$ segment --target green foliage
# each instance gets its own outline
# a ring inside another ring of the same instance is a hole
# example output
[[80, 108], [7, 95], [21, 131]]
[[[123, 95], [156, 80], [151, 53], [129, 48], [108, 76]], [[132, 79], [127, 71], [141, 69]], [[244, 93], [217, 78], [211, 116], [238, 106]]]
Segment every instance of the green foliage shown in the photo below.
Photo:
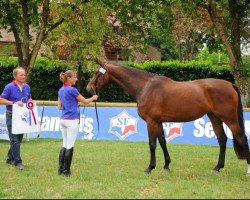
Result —
[[60, 88], [62, 84], [59, 79], [59, 76], [60, 72], [65, 71], [69, 69], [76, 69], [72, 66], [69, 66], [60, 62], [61, 61], [54, 60], [50, 60], [46, 58], [39, 58], [36, 63], [31, 76], [30, 83], [29, 83], [32, 89], [32, 94], [34, 99], [55, 100], [57, 99], [58, 93], [58, 89]]
[[206, 48], [202, 50], [197, 57], [197, 60], [200, 61], [210, 61], [214, 64], [227, 63], [229, 63], [229, 59], [227, 55], [223, 52], [218, 51], [217, 53], [215, 52], [210, 53], [208, 49]]
[[[37, 60], [29, 83], [32, 89], [32, 95], [33, 99], [56, 100], [57, 98], [57, 92], [60, 87], [61, 87], [61, 83], [59, 79], [59, 73], [68, 69], [72, 69], [73, 67], [74, 66], [69, 66], [60, 62], [61, 61], [52, 61], [46, 58], [38, 58]], [[18, 67], [18, 62], [16, 58], [0, 58], [0, 81], [1, 79], [0, 91], [4, 90], [5, 85], [12, 81], [13, 79], [12, 72], [15, 67]]]
[[[164, 8], [164, 12], [162, 13], [161, 14], [161, 18], [158, 18], [154, 17], [153, 23], [152, 23], [148, 38], [146, 40], [149, 46], [150, 45], [156, 47], [161, 51], [161, 59], [164, 60], [174, 60], [178, 59], [178, 50], [176, 47], [175, 41], [173, 39], [171, 33], [172, 35], [172, 27], [171, 25], [167, 26], [166, 23], [167, 20], [169, 24], [170, 23], [169, 20], [170, 17], [168, 17], [168, 20], [165, 19], [163, 24], [162, 19], [163, 14], [169, 13], [170, 12], [166, 12]], [[165, 23], [166, 27], [161, 26]], [[160, 16], [160, 13], [156, 14], [158, 15], [159, 14]]]
[[[247, 72], [244, 74], [247, 74], [248, 75], [247, 84], [246, 84], [248, 88], [247, 92], [248, 91], [250, 91], [250, 55], [246, 55], [242, 57], [242, 62], [241, 69], [243, 69], [243, 72]], [[250, 98], [249, 98], [247, 103], [247, 107], [250, 107]]]
[[[125, 65], [133, 67], [156, 74], [166, 76], [178, 81], [187, 81], [191, 80], [211, 77], [216, 78], [224, 79], [234, 83], [234, 78], [227, 66], [213, 66], [211, 62], [200, 62], [194, 61], [186, 63], [181, 63], [177, 61], [166, 62], [153, 61], [142, 64], [132, 62], [122, 63]], [[75, 66], [66, 64], [56, 60], [51, 60], [47, 58], [39, 58], [36, 63], [29, 83], [31, 87], [33, 99], [40, 100], [57, 100], [57, 93], [62, 84], [59, 79], [59, 73], [68, 69], [76, 69]], [[111, 84], [99, 92], [100, 97], [98, 101], [105, 102], [134, 102], [134, 99], [117, 84]], [[0, 77], [1, 81], [0, 90], [1, 92], [6, 84], [12, 81], [12, 70], [18, 66], [17, 59], [11, 58], [0, 58]], [[85, 90], [89, 79], [93, 73], [93, 69], [83, 73], [81, 78], [82, 80], [82, 86], [79, 90], [86, 98], [91, 96]]]
[[[15, 58], [4, 57], [0, 57], [0, 65], [1, 67], [5, 67], [9, 66], [16, 67], [18, 66], [18, 60]], [[1, 73], [2, 71], [3, 70], [0, 71]]]
[[15, 48], [15, 45], [13, 43], [9, 43], [5, 45], [1, 44], [3, 45], [0, 49], [0, 57], [9, 56], [11, 56], [12, 53]]
[[[101, 53], [102, 41], [112, 33], [112, 27], [106, 22], [106, 18], [108, 15], [107, 10], [104, 6], [100, 5], [93, 1], [87, 3], [83, 3], [79, 0], [75, 1], [75, 7], [76, 8], [72, 9], [67, 6], [62, 14], [70, 16], [71, 17], [65, 17], [65, 20], [63, 24], [52, 32], [51, 33], [46, 40], [46, 42], [50, 47], [51, 45], [54, 52], [55, 53], [59, 47], [60, 49], [62, 45], [58, 45], [58, 42], [61, 42], [65, 48], [69, 50], [68, 59], [77, 63], [77, 64], [82, 66], [82, 70], [83, 72], [87, 70], [87, 67], [92, 68], [90, 67], [94, 65], [92, 61], [93, 57], [97, 57], [104, 56]], [[55, 59], [56, 58], [56, 54], [54, 54]]]
[[18, 66], [18, 62], [17, 59], [10, 59], [6, 57], [0, 57], [0, 91], [2, 92], [6, 84], [12, 81], [13, 79], [13, 77], [12, 72], [14, 68]]
[[134, 67], [148, 71], [157, 74], [169, 77], [177, 81], [187, 81], [196, 79], [209, 78], [217, 78], [224, 79], [230, 82], [234, 83], [234, 78], [228, 66], [215, 66], [209, 61], [200, 62], [196, 61], [192, 61], [185, 63], [181, 63], [178, 61], [158, 62], [160, 61], [149, 61], [151, 62], [146, 62], [143, 64], [129, 62], [128, 65]]

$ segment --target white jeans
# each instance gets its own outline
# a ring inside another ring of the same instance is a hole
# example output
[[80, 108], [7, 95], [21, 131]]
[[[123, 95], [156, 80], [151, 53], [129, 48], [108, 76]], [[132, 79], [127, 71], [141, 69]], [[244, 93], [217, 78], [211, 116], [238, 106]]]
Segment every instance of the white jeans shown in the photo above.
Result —
[[69, 149], [73, 147], [74, 147], [75, 141], [78, 133], [79, 125], [79, 119], [69, 120], [65, 119], [61, 119], [60, 122], [60, 129], [62, 133], [63, 143], [62, 147], [67, 148], [65, 149]]

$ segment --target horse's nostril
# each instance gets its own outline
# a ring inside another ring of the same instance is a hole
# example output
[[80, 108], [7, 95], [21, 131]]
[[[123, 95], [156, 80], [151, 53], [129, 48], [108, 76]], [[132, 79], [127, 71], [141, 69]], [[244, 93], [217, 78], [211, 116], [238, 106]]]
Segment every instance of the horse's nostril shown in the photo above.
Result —
[[94, 93], [95, 95], [95, 91], [93, 87], [87, 87], [86, 90], [87, 92], [93, 95]]

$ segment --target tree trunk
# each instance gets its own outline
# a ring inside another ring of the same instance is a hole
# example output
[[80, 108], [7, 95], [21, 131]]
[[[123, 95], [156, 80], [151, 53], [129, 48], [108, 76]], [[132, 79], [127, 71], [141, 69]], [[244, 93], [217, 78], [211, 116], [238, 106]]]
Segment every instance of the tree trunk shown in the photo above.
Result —
[[30, 37], [29, 30], [30, 18], [28, 12], [28, 6], [26, 0], [21, 0], [22, 12], [23, 13], [22, 18], [23, 34], [22, 32], [23, 38], [23, 49], [22, 47], [23, 55], [23, 60], [22, 67], [26, 68], [27, 71], [28, 67], [29, 59], [29, 55], [30, 49], [29, 51]]
[[178, 52], [179, 62], [182, 62], [182, 42], [180, 41], [178, 45]]
[[186, 46], [185, 51], [185, 59], [186, 61], [190, 61], [191, 54], [190, 56], [191, 52], [191, 41], [190, 43], [192, 35], [192, 30], [191, 30], [187, 32], [187, 36], [185, 42], [185, 48]]
[[5, 9], [7, 14], [7, 20], [10, 26], [14, 36], [15, 40], [16, 49], [17, 49], [18, 58], [20, 66], [23, 66], [23, 58], [22, 47], [22, 43], [18, 30], [17, 25], [14, 20], [11, 12], [11, 8], [10, 1], [6, 1], [5, 5]]
[[30, 49], [30, 42], [32, 42], [30, 39], [30, 27], [31, 21], [29, 11], [28, 4], [26, 0], [21, 0], [20, 3], [22, 10], [22, 15], [20, 15], [21, 19], [22, 26], [18, 28], [16, 20], [12, 15], [11, 8], [12, 10], [10, 1], [6, 1], [5, 5], [5, 9], [7, 13], [7, 19], [13, 33], [15, 39], [15, 43], [17, 51], [18, 57], [19, 66], [25, 68], [27, 72], [27, 80], [29, 80], [32, 71], [39, 51], [44, 38], [49, 34], [47, 33], [51, 31], [57, 27], [64, 22], [63, 18], [54, 24], [52, 24], [48, 29], [48, 22], [50, 11], [49, 4], [50, 6], [50, 0], [43, 0], [42, 9], [42, 18], [40, 23], [39, 32], [37, 36], [34, 41], [34, 45], [32, 51]]
[[40, 27], [40, 31], [36, 39], [35, 44], [32, 51], [31, 52], [29, 56], [29, 61], [27, 67], [27, 77], [29, 80], [32, 71], [35, 64], [36, 59], [42, 43], [45, 37], [46, 33], [46, 29], [48, 24], [49, 12], [50, 12], [49, 5], [50, 1], [48, 0], [44, 0], [43, 3], [43, 7], [42, 18]]
[[[214, 0], [208, 0], [209, 3], [206, 8], [209, 14], [215, 28], [218, 34], [222, 40], [225, 46], [230, 61], [230, 65], [237, 84], [242, 92], [245, 93], [246, 91], [246, 78], [245, 73], [243, 73], [240, 67], [241, 65], [241, 57], [240, 42], [239, 15], [235, 13], [231, 16], [233, 21], [232, 24], [231, 37], [227, 34], [227, 30], [222, 19], [217, 15], [216, 4]], [[231, 7], [234, 10], [230, 12], [230, 14], [238, 11]], [[235, 1], [233, 0], [229, 0], [231, 3]]]
[[191, 37], [193, 38], [191, 44], [190, 59], [191, 61], [193, 59], [194, 53], [195, 44], [198, 36], [197, 32], [194, 30], [192, 33], [193, 36]]

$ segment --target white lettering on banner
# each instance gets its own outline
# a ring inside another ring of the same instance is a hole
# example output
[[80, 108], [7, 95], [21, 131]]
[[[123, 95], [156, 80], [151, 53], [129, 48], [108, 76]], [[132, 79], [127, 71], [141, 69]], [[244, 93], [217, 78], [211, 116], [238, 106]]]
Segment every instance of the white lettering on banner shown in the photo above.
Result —
[[89, 133], [93, 131], [93, 122], [94, 122], [93, 118], [85, 118], [85, 115], [81, 115], [80, 120], [79, 132], [82, 132]]
[[7, 127], [5, 117], [5, 115], [0, 115], [0, 139], [9, 140], [8, 130]]
[[[41, 127], [41, 131], [49, 131], [50, 123], [50, 117], [44, 116], [43, 119]], [[39, 124], [41, 123], [41, 118], [39, 117], [38, 116]]]
[[232, 133], [228, 126], [227, 125], [223, 123], [223, 127], [226, 134], [229, 139], [233, 139]]
[[[60, 131], [60, 117], [51, 117], [45, 116], [44, 115], [43, 120], [41, 127], [41, 131], [45, 132], [49, 131], [50, 132], [56, 132]], [[85, 118], [85, 116], [81, 114], [80, 119], [79, 132], [82, 132], [89, 133], [93, 131], [93, 122], [94, 122], [93, 118]], [[41, 121], [41, 117], [38, 117], [39, 125]]]
[[[204, 122], [206, 121], [202, 118], [200, 118], [196, 120], [195, 119], [194, 124], [195, 128], [193, 133], [195, 137], [204, 137], [211, 138], [216, 137], [215, 133], [213, 129], [212, 125], [210, 121], [208, 122]], [[228, 126], [227, 125], [223, 123], [223, 127], [226, 134], [229, 139], [233, 139], [232, 133]], [[246, 120], [245, 121], [245, 131], [248, 138], [249, 140], [250, 130], [250, 121]]]
[[87, 133], [91, 133], [93, 130], [93, 122], [94, 122], [93, 118], [86, 118], [85, 121], [84, 132]]
[[250, 121], [249, 120], [245, 120], [245, 131], [248, 138], [249, 140], [250, 136]]
[[60, 118], [58, 117], [51, 117], [50, 122], [50, 129], [48, 130], [53, 131], [59, 131], [60, 129]]
[[211, 138], [212, 138], [216, 135], [215, 134], [213, 130], [213, 128], [211, 122], [207, 122], [209, 123], [206, 123], [205, 128], [205, 133], [206, 137]]
[[203, 137], [204, 135], [205, 130], [204, 129], [202, 125], [206, 124], [205, 123], [205, 120], [202, 118], [199, 119], [194, 121], [194, 125], [196, 129], [194, 129], [194, 133], [193, 131], [195, 137]]

